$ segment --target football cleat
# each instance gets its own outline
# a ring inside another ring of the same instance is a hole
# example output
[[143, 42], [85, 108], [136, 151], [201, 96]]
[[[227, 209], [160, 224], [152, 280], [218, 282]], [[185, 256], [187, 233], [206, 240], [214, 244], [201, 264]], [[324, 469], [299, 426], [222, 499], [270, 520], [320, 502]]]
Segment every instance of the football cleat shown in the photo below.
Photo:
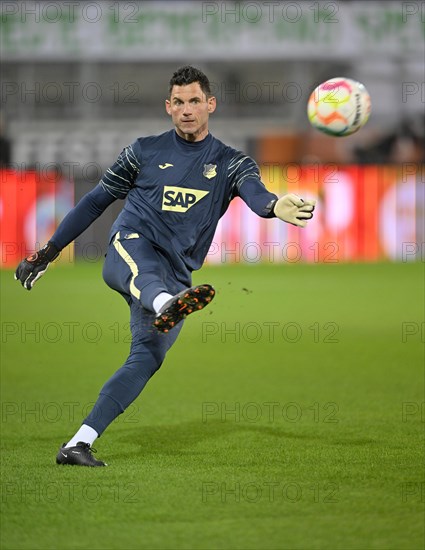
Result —
[[63, 444], [58, 453], [56, 459], [56, 464], [69, 465], [74, 465], [94, 467], [97, 466], [107, 466], [107, 464], [102, 461], [98, 460], [93, 457], [92, 452], [98, 452], [91, 447], [89, 443], [78, 442], [76, 446], [65, 448], [66, 443]]
[[204, 284], [186, 289], [174, 296], [166, 302], [156, 316], [153, 325], [158, 331], [166, 333], [193, 312], [201, 310], [211, 302], [215, 295], [215, 290], [210, 284]]

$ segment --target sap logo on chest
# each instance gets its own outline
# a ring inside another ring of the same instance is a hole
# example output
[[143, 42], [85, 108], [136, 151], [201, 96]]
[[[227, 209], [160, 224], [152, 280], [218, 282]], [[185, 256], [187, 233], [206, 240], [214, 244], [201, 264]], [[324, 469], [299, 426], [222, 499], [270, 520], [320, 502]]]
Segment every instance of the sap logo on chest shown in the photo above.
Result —
[[185, 212], [209, 193], [208, 191], [170, 186], [164, 186], [162, 206], [162, 210], [178, 212]]

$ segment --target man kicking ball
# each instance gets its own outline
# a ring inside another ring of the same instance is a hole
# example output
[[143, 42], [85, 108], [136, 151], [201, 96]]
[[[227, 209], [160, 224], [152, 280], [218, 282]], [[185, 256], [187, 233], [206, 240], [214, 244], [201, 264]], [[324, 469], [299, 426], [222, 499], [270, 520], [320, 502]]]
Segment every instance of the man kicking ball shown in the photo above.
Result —
[[91, 191], [69, 212], [47, 244], [42, 249], [21, 262], [14, 276], [29, 291], [62, 249], [75, 239], [117, 199], [126, 199], [123, 209], [111, 228], [109, 244], [103, 270], [103, 277], [108, 286], [120, 293], [129, 305], [132, 340], [129, 355], [125, 363], [104, 385], [93, 408], [73, 437], [59, 449], [56, 460], [58, 464], [89, 466], [103, 466], [107, 465], [93, 456], [93, 443], [118, 416], [136, 399], [152, 376], [160, 367], [168, 350], [176, 340], [186, 316], [207, 306], [214, 297], [215, 291], [209, 283], [191, 287], [191, 273], [201, 267], [209, 250], [217, 225], [233, 198], [240, 197], [255, 213], [264, 218], [277, 218], [303, 228], [312, 217], [316, 201], [303, 200], [292, 193], [279, 198], [267, 190], [261, 181], [258, 166], [251, 158], [216, 139], [208, 131], [209, 116], [216, 110], [216, 99], [211, 93], [209, 80], [201, 71], [190, 66], [184, 66], [175, 72], [170, 81], [165, 107], [175, 128], [160, 135], [139, 138], [123, 150], [116, 161], [106, 172], [97, 186]]

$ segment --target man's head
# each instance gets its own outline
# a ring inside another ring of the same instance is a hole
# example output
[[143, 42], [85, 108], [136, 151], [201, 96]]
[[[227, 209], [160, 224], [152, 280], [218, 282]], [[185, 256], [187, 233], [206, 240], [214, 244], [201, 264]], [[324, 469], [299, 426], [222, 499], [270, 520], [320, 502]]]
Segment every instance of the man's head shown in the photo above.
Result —
[[169, 84], [169, 97], [165, 103], [167, 113], [171, 116], [178, 135], [189, 141], [199, 141], [205, 138], [208, 133], [208, 121], [209, 115], [216, 109], [216, 101], [215, 97], [211, 95], [210, 84], [208, 78], [202, 71], [190, 66], [184, 66], [177, 70], [173, 75]]

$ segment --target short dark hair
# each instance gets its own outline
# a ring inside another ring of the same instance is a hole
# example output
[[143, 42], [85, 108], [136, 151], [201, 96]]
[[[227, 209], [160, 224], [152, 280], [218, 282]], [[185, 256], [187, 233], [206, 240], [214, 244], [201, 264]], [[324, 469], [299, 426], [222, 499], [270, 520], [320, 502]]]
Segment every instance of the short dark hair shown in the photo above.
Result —
[[211, 92], [210, 83], [208, 77], [200, 70], [189, 65], [187, 65], [182, 67], [175, 71], [169, 83], [169, 95], [171, 95], [172, 90], [173, 86], [184, 86], [196, 82], [198, 82], [202, 90], [207, 97], [211, 96]]

